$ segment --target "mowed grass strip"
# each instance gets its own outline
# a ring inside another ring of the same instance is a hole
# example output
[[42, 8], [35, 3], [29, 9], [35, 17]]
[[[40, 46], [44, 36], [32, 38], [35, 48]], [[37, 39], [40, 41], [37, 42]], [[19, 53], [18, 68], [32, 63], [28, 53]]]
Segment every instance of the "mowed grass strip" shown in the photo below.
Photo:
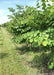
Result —
[[0, 41], [4, 44], [0, 46], [0, 75], [26, 75], [27, 71], [27, 69], [18, 61], [20, 60], [19, 57], [16, 52], [16, 46], [10, 38], [12, 36], [8, 35], [8, 32], [3, 28], [1, 28], [0, 32], [1, 30], [2, 34], [1, 38], [3, 38], [3, 41]]

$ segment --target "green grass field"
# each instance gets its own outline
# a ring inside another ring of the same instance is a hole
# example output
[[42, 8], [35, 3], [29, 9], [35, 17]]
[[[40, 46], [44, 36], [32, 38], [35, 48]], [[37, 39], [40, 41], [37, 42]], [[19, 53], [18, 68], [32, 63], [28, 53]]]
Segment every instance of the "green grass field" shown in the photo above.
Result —
[[1, 28], [0, 31], [0, 75], [26, 75], [27, 70], [19, 61], [19, 57], [16, 53], [16, 48], [15, 43], [14, 45], [10, 37], [12, 36], [8, 35], [7, 31], [3, 28]]

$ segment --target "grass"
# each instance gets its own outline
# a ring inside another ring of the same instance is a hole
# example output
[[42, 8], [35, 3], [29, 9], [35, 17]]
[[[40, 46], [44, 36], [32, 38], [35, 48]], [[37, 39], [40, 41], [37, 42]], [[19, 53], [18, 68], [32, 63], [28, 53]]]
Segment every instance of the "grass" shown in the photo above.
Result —
[[8, 35], [7, 31], [3, 28], [1, 28], [0, 31], [0, 37], [1, 35], [0, 40], [0, 75], [26, 75], [27, 70], [19, 61], [19, 57], [16, 53], [16, 48], [15, 44], [13, 44], [12, 40], [9, 38], [12, 36]]
[[[15, 44], [11, 38], [13, 37], [10, 33], [9, 34], [5, 28], [1, 28], [0, 31], [0, 75], [32, 75], [30, 74], [35, 75], [33, 74], [38, 75], [34, 73], [38, 73], [42, 72], [42, 70], [43, 68], [43, 72], [49, 72], [47, 71], [49, 70], [46, 71], [44, 68], [44, 67], [41, 69], [40, 65], [39, 67], [38, 64], [37, 65], [36, 60], [39, 60], [35, 58], [37, 57], [35, 56], [40, 56], [38, 58], [40, 59], [42, 55], [42, 51], [43, 50], [39, 51], [36, 49], [36, 53], [35, 51], [30, 51], [29, 48], [26, 47], [25, 44]], [[43, 75], [42, 73], [41, 75]]]
[[34, 67], [32, 67], [32, 66], [30, 62], [31, 62], [36, 54], [40, 55], [40, 53], [34, 53], [30, 51], [26, 52], [26, 51], [30, 49], [25, 48], [25, 45], [23, 44], [17, 44], [17, 45], [12, 41], [11, 37], [13, 37], [5, 30], [7, 29], [1, 28], [0, 31], [0, 37], [1, 35], [0, 40], [1, 43], [0, 48], [0, 75], [30, 75], [30, 73], [35, 73], [40, 71], [36, 68]]

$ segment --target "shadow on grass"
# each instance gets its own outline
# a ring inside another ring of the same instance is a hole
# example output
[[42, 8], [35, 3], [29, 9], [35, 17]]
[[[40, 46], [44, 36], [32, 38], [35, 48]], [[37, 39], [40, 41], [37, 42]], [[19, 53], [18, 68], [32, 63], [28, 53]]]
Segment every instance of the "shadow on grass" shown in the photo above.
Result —
[[42, 51], [46, 52], [46, 48], [41, 47], [41, 50], [40, 47], [33, 47], [29, 46], [29, 47], [25, 45], [20, 46], [19, 44], [19, 47], [15, 47], [17, 48], [15, 49], [20, 51], [20, 54], [25, 54], [23, 53], [31, 52], [35, 53], [35, 52], [39, 53], [40, 52], [44, 52]]
[[2, 59], [8, 56], [8, 53], [0, 53], [0, 59]]
[[16, 50], [19, 50], [21, 55], [30, 51], [29, 47], [25, 46], [21, 47], [17, 47]]
[[0, 46], [4, 45], [2, 44], [4, 43], [0, 43]]
[[50, 52], [49, 54], [43, 53], [39, 56], [40, 55], [35, 55], [32, 61], [27, 63], [32, 65], [30, 66], [33, 68], [41, 69], [40, 70], [40, 72], [43, 73], [53, 73], [54, 71], [54, 67], [53, 69], [49, 69], [47, 64], [51, 56], [50, 57]]
[[[37, 68], [37, 69], [41, 71], [39, 72], [46, 73], [50, 73], [54, 70], [49, 70], [47, 64], [49, 60], [50, 56], [49, 58], [50, 54], [50, 50], [47, 46], [47, 48], [45, 47], [41, 47], [41, 50], [39, 47], [35, 48], [32, 48], [32, 49], [29, 47], [25, 45], [20, 46], [19, 44], [19, 47], [16, 48], [16, 50], [19, 50], [21, 55], [25, 54], [26, 53], [30, 52], [37, 53], [35, 52], [39, 53], [43, 53], [39, 55], [35, 55], [32, 61], [28, 61], [28, 64], [30, 64], [30, 67], [33, 68]], [[48, 51], [49, 51], [49, 53], [45, 53]]]

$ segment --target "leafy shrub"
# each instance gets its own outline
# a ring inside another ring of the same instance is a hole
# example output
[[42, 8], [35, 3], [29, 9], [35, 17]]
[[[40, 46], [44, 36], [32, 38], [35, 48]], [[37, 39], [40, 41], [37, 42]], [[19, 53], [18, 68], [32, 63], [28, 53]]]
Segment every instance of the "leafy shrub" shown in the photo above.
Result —
[[[50, 48], [51, 52], [53, 52], [54, 54], [54, 50], [51, 49], [54, 48], [54, 13], [53, 8], [54, 10], [53, 6], [49, 5], [51, 4], [46, 5], [46, 2], [48, 2], [48, 0], [41, 0], [42, 4], [40, 7], [39, 2], [39, 0], [37, 0], [37, 7], [30, 7], [26, 6], [25, 9], [23, 6], [17, 5], [16, 4], [17, 8], [17, 11], [14, 10], [16, 9], [10, 8], [9, 9], [11, 13], [12, 11], [12, 15], [8, 15], [9, 17], [10, 19], [11, 17], [11, 21], [7, 23], [3, 24], [3, 26], [6, 26], [7, 30], [12, 33], [14, 34], [14, 38], [13, 38], [17, 43], [21, 43], [24, 42], [28, 45], [29, 44], [31, 44], [31, 49], [36, 47], [40, 47], [41, 49], [41, 46], [45, 47], [47, 51], [47, 46], [49, 50]], [[48, 68], [51, 68], [51, 70], [54, 66], [54, 57], [52, 54], [51, 57], [48, 63]], [[38, 10], [41, 6], [42, 10], [43, 11]], [[51, 62], [52, 60], [52, 64]]]

